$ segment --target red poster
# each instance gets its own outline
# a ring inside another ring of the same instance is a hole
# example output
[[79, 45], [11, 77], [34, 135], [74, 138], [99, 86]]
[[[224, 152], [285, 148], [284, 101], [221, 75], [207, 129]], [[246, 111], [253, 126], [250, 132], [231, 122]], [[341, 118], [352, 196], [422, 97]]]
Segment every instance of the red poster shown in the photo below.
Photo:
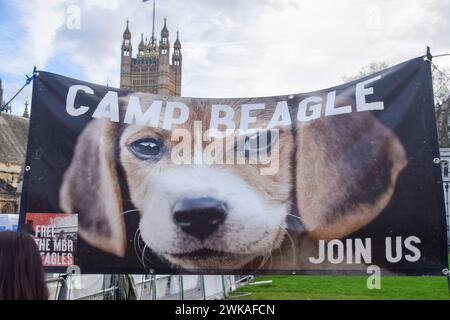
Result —
[[41, 254], [43, 265], [47, 267], [67, 267], [75, 264], [75, 255], [77, 239], [78, 225], [78, 214], [49, 213], [26, 213], [25, 229], [34, 237]]

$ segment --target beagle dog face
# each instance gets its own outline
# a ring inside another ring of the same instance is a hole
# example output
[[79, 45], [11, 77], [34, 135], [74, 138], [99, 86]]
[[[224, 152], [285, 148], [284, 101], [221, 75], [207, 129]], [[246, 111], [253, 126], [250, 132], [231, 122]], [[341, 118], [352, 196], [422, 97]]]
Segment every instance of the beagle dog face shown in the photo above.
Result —
[[[287, 218], [295, 211], [312, 238], [323, 239], [342, 238], [366, 225], [378, 215], [391, 199], [398, 175], [406, 164], [405, 152], [395, 134], [369, 113], [356, 113], [341, 117], [324, 118], [307, 123], [276, 127], [277, 134], [266, 139], [264, 145], [257, 143], [255, 149], [270, 149], [279, 155], [279, 168], [273, 175], [260, 174], [264, 164], [215, 163], [203, 157], [199, 163], [180, 164], [178, 160], [189, 154], [194, 158], [199, 158], [195, 151], [199, 146], [205, 151], [212, 142], [223, 142], [218, 149], [225, 154], [231, 150], [239, 152], [236, 148], [241, 138], [239, 132], [220, 138], [201, 139], [199, 144], [191, 135], [208, 136], [210, 113], [205, 111], [211, 101], [184, 99], [190, 110], [188, 121], [169, 130], [145, 126], [120, 124], [102, 120], [92, 120], [79, 136], [72, 161], [64, 176], [60, 192], [60, 203], [64, 212], [79, 213], [79, 234], [91, 245], [122, 257], [126, 249], [126, 234], [124, 218], [122, 192], [118, 168], [122, 169], [132, 203], [140, 214], [139, 233], [146, 247], [175, 267], [193, 270], [238, 270], [255, 261], [263, 261], [287, 239]], [[276, 102], [269, 99], [264, 110], [255, 111], [252, 115], [259, 119], [254, 128], [264, 128], [272, 117]], [[252, 102], [248, 100], [230, 100], [227, 104], [235, 110], [234, 120], [239, 121], [241, 104]], [[246, 157], [256, 151], [245, 140], [243, 144]], [[152, 95], [141, 95], [142, 105], [151, 105]], [[179, 145], [183, 140], [186, 147], [180, 152]], [[121, 104], [126, 105], [128, 97], [124, 97]]]
[[[290, 197], [293, 185], [290, 161], [285, 162], [274, 175], [261, 175], [261, 164], [244, 164], [238, 165], [216, 164], [203, 165], [193, 164], [175, 164], [174, 160], [178, 155], [176, 150], [181, 138], [193, 144], [192, 133], [205, 136], [210, 123], [209, 112], [205, 112], [206, 106], [192, 102], [189, 121], [175, 128], [182, 134], [173, 139], [172, 132], [148, 127], [131, 125], [124, 128], [119, 140], [120, 162], [124, 169], [132, 202], [141, 212], [140, 233], [146, 245], [155, 253], [174, 265], [190, 269], [232, 269], [242, 266], [256, 257], [266, 255], [274, 248], [278, 247], [284, 237], [286, 217], [291, 207]], [[291, 128], [280, 128], [277, 138], [273, 136], [263, 147], [281, 151], [280, 157], [290, 160], [293, 153], [293, 138]], [[223, 154], [236, 149], [240, 136], [236, 133], [226, 138], [218, 138]], [[235, 110], [235, 118], [239, 118], [238, 103], [229, 103]], [[267, 125], [265, 114], [254, 114]], [[204, 151], [214, 140], [202, 142]], [[194, 126], [201, 123], [201, 128]], [[279, 144], [285, 145], [281, 150]], [[257, 123], [258, 128], [263, 123]]]

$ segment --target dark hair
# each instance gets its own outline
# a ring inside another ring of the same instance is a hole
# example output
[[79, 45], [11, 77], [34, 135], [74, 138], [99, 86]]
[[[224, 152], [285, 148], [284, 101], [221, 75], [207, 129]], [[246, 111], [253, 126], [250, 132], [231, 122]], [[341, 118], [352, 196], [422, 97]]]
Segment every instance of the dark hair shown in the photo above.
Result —
[[29, 234], [21, 232], [4, 231], [0, 233], [0, 300], [44, 300], [48, 299], [48, 290], [45, 283], [44, 271], [40, 254], [37, 246], [34, 240]]

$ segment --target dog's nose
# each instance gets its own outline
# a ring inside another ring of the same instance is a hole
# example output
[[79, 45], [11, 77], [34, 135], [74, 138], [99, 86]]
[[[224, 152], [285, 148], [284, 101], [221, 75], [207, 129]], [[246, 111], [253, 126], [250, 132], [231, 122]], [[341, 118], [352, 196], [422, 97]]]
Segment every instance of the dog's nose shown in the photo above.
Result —
[[201, 240], [205, 239], [216, 231], [219, 226], [225, 221], [227, 213], [226, 204], [213, 198], [207, 197], [202, 197], [200, 198], [185, 198], [179, 201], [175, 206], [173, 211], [174, 213], [174, 219], [177, 225], [179, 225], [184, 232]]

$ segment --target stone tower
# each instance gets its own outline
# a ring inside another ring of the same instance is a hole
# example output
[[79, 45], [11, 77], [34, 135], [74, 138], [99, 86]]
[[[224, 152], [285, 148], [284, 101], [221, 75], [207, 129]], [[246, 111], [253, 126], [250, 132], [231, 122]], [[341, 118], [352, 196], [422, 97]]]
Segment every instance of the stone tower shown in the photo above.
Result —
[[127, 20], [126, 24], [126, 28], [123, 34], [123, 40], [121, 50], [121, 68], [120, 87], [122, 88], [131, 89], [131, 84], [132, 56], [132, 50], [131, 37], [131, 33], [129, 29], [129, 21]]
[[170, 60], [171, 47], [166, 17], [164, 20], [164, 25], [161, 31], [159, 44], [155, 35], [155, 11], [153, 7], [153, 24], [151, 37], [148, 41], [142, 33], [137, 54], [133, 59], [132, 35], [130, 31], [129, 22], [128, 20], [123, 35], [121, 50], [121, 64], [120, 87], [127, 90], [157, 94], [168, 96], [181, 96], [182, 64], [181, 43], [177, 31], [177, 38], [174, 44], [174, 51]]

